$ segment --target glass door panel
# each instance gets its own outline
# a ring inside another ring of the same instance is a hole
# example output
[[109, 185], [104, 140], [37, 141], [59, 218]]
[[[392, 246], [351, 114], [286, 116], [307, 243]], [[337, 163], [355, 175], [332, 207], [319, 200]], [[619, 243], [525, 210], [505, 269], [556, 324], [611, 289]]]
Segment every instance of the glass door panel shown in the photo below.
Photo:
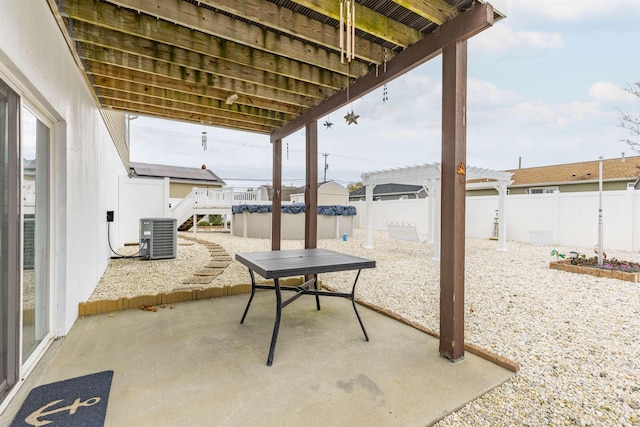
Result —
[[18, 272], [19, 258], [16, 248], [20, 248], [19, 235], [19, 217], [18, 213], [19, 201], [18, 185], [19, 181], [18, 145], [19, 101], [18, 95], [0, 79], [0, 403], [16, 383], [19, 369], [18, 348], [18, 342], [19, 330], [18, 325], [19, 313], [17, 309], [19, 298], [19, 276]]
[[23, 164], [22, 175], [23, 249], [22, 334], [22, 358], [23, 364], [50, 331], [49, 324], [48, 238], [48, 155], [49, 129], [27, 108], [22, 109], [22, 160]]

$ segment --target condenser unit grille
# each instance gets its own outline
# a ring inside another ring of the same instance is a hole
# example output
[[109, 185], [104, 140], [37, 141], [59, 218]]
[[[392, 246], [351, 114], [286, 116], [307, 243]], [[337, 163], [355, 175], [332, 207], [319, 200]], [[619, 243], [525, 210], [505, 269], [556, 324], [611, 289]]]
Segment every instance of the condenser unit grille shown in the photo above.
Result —
[[141, 255], [151, 259], [176, 258], [177, 238], [176, 218], [147, 218], [145, 219], [140, 219], [140, 237]]

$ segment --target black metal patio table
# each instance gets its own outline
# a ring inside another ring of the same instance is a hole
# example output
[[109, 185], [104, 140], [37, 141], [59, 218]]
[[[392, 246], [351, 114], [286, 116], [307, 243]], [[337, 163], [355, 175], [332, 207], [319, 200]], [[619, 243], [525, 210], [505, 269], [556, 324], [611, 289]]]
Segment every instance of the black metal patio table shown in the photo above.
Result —
[[[352, 300], [352, 305], [365, 337], [365, 340], [369, 340], [366, 330], [356, 307], [354, 295], [356, 285], [362, 269], [375, 267], [375, 261], [329, 250], [315, 248], [309, 249], [236, 253], [236, 260], [248, 267], [252, 284], [251, 294], [240, 323], [244, 322], [255, 293], [255, 289], [274, 289], [276, 296], [276, 317], [268, 356], [267, 365], [272, 365], [279, 328], [282, 309], [303, 295], [315, 295], [317, 310], [321, 310], [319, 296], [341, 297]], [[348, 271], [357, 270], [357, 274], [350, 292], [337, 292], [318, 289], [318, 274], [330, 272]], [[298, 286], [281, 286], [278, 279], [282, 278], [302, 275], [310, 278]], [[273, 279], [275, 285], [256, 284], [255, 272], [266, 279]], [[297, 292], [291, 297], [283, 302], [281, 290]]]

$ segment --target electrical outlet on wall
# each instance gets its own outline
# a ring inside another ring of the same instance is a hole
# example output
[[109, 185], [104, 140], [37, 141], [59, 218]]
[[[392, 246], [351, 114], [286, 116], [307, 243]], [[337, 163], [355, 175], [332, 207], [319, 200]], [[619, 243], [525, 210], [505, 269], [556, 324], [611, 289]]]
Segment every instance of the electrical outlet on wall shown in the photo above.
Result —
[[114, 211], [107, 211], [107, 222], [113, 222], [114, 220]]

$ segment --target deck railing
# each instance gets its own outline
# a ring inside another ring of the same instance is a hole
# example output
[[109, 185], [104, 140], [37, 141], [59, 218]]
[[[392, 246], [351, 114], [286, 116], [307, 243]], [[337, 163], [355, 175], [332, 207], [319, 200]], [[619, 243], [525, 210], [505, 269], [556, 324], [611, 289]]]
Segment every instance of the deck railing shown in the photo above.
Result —
[[225, 187], [217, 189], [213, 189], [193, 187], [191, 192], [170, 210], [171, 216], [177, 219], [178, 224], [183, 224], [191, 215], [198, 214], [198, 210], [211, 209], [211, 208], [220, 209], [228, 209], [231, 214], [231, 207], [238, 204], [255, 203], [260, 203], [260, 193], [256, 191], [252, 191], [234, 192], [234, 187]]

